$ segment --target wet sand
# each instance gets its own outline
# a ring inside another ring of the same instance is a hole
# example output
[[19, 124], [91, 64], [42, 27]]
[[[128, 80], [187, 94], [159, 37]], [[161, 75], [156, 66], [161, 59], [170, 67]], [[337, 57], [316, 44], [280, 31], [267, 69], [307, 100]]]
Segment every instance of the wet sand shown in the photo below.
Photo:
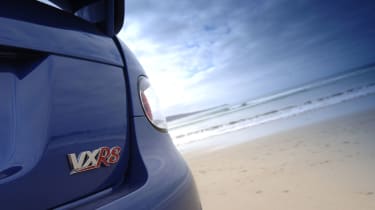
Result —
[[203, 205], [203, 209], [207, 210], [234, 209], [257, 209], [308, 210], [312, 209], [327, 210], [355, 210], [366, 209], [371, 210], [375, 209], [375, 110], [372, 110], [331, 119], [261, 137], [244, 143], [208, 152], [192, 153], [183, 154], [190, 166], [195, 178]]

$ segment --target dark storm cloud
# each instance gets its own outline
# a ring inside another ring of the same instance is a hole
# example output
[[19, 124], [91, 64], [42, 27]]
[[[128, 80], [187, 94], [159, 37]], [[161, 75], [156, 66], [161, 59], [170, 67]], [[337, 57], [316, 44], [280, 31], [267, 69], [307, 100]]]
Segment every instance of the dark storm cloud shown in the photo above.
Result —
[[[318, 1], [298, 0], [294, 1], [284, 0], [231, 1], [227, 0], [205, 1], [194, 0], [166, 1], [128, 0], [125, 31], [122, 35], [149, 72], [150, 76], [175, 76], [177, 81], [181, 80], [183, 94], [191, 95], [181, 104], [168, 104], [169, 108], [175, 110], [188, 108], [192, 109], [242, 101], [272, 93], [340, 72], [374, 61], [375, 55], [374, 5], [371, 1]], [[167, 91], [167, 86], [163, 87], [161, 92]]]

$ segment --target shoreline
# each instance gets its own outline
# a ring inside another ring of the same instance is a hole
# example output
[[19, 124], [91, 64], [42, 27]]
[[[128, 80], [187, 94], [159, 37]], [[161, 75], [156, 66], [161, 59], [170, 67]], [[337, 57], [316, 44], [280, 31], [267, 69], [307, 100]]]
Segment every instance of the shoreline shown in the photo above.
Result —
[[[248, 129], [239, 134], [232, 134], [230, 140], [237, 138], [235, 143], [221, 145], [217, 144], [212, 147], [201, 147], [183, 153], [195, 177], [204, 209], [328, 209], [336, 209], [340, 210], [351, 209], [375, 209], [375, 147], [375, 120], [374, 97], [368, 97], [360, 100], [352, 101], [292, 117], [286, 124], [284, 119], [256, 127], [258, 131], [253, 128]], [[246, 136], [250, 132], [254, 135]]]
[[205, 153], [245, 143], [256, 139], [262, 137], [297, 128], [302, 127], [307, 125], [318, 124], [321, 122], [359, 113], [369, 111], [375, 107], [375, 94], [373, 94], [368, 96], [347, 101], [341, 103], [312, 110], [288, 117], [279, 119], [239, 130], [215, 136], [210, 137], [183, 145], [177, 147], [182, 154], [196, 154]]

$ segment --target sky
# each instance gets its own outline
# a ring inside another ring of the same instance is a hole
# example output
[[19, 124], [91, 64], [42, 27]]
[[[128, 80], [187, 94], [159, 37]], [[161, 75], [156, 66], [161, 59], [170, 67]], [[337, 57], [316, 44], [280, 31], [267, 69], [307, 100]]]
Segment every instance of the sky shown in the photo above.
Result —
[[167, 0], [126, 0], [125, 24], [119, 36], [130, 48], [144, 68], [159, 96], [161, 104], [164, 108], [167, 115], [194, 111], [226, 104], [236, 104], [269, 95], [359, 67], [375, 62], [375, 13], [375, 4], [370, 1], [356, 1], [266, 0], [241, 1], [237, 0], [181, 0], [177, 1]]

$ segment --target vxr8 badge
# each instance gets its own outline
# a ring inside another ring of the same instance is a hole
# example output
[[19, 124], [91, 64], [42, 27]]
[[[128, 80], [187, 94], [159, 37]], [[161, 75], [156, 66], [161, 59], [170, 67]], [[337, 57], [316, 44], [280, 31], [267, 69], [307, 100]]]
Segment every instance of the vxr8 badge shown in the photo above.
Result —
[[68, 158], [71, 168], [72, 169], [70, 173], [71, 175], [77, 173], [86, 171], [98, 168], [102, 166], [103, 165], [107, 167], [119, 161], [120, 157], [121, 147], [117, 146], [111, 148], [107, 147], [102, 147], [92, 151], [84, 151], [82, 152], [78, 155], [78, 159], [75, 153], [67, 154]]

